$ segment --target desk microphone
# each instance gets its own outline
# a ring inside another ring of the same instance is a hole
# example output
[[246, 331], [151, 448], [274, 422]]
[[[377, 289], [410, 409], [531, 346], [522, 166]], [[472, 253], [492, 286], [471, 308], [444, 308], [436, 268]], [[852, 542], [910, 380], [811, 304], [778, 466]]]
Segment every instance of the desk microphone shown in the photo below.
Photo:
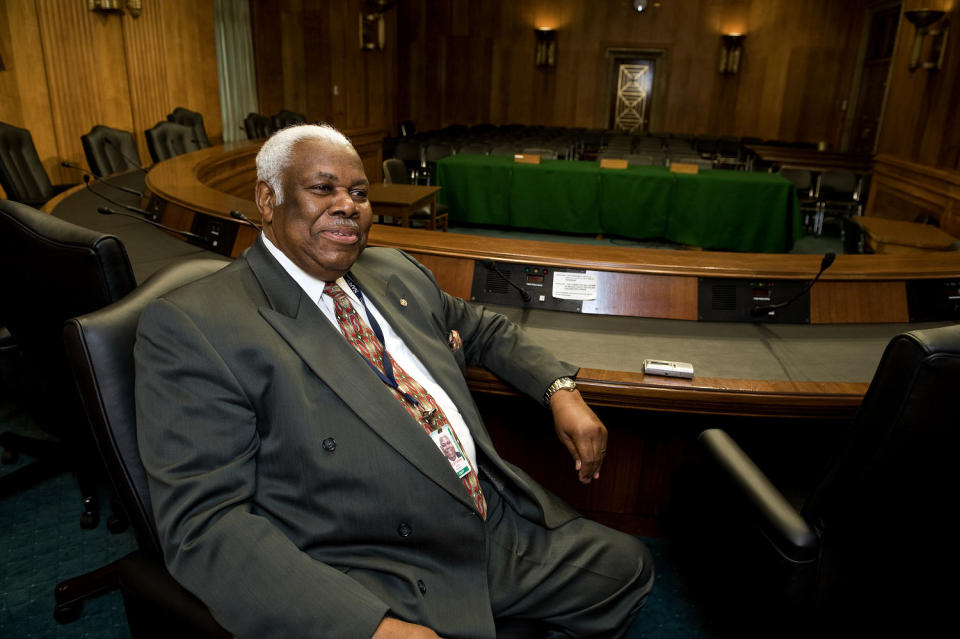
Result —
[[836, 257], [835, 252], [828, 252], [823, 257], [819, 271], [806, 287], [785, 302], [761, 306], [755, 306], [751, 311], [751, 316], [756, 317], [767, 314], [771, 311], [779, 310], [787, 307], [808, 292], [828, 267], [832, 265]]
[[498, 269], [493, 261], [489, 259], [485, 259], [480, 261], [484, 267], [495, 273], [519, 292], [525, 304], [530, 303], [531, 297], [529, 293], [521, 287], [512, 281]]
[[[111, 188], [123, 191], [132, 195], [135, 195], [141, 198], [143, 197], [143, 193], [134, 189], [120, 185], [116, 185], [102, 180], [99, 182]], [[67, 161], [62, 161], [61, 166], [82, 172], [85, 176], [89, 176], [96, 181], [97, 177], [82, 167]]]
[[206, 243], [206, 240], [201, 236], [197, 234], [172, 228], [159, 223], [152, 220], [128, 213], [120, 211], [116, 211], [107, 207], [97, 207], [98, 213], [105, 215], [119, 215], [128, 217], [145, 222], [153, 226], [172, 233], [178, 234], [185, 237], [202, 241]]
[[90, 184], [91, 178], [90, 174], [85, 174], [83, 177], [84, 184], [88, 191], [89, 191], [98, 197], [116, 206], [138, 214], [147, 219], [154, 219], [154, 215], [143, 209], [121, 203], [93, 189]]
[[232, 218], [243, 222], [251, 226], [261, 232], [261, 226], [257, 224], [251, 220], [241, 212], [238, 210], [231, 210], [229, 214]]
[[145, 173], [148, 173], [148, 169], [144, 169], [139, 162], [130, 157], [109, 137], [104, 138], [106, 144], [110, 145], [120, 156], [124, 158], [129, 165]]

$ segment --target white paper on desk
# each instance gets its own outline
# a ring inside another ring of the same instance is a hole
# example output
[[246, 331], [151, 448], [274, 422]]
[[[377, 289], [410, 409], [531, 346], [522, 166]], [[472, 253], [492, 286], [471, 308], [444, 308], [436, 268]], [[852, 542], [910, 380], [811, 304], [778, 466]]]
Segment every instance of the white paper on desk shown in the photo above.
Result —
[[597, 277], [592, 273], [554, 272], [553, 279], [552, 296], [557, 299], [578, 300], [595, 300], [597, 295]]

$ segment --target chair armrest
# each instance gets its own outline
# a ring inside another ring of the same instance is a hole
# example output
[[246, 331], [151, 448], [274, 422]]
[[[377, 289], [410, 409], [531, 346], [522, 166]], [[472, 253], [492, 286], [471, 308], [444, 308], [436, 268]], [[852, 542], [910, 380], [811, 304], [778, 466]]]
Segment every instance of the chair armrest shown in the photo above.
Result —
[[702, 432], [698, 438], [702, 449], [715, 464], [717, 468], [739, 492], [748, 509], [757, 516], [760, 529], [782, 556], [790, 562], [804, 563], [816, 560], [819, 548], [819, 537], [815, 532], [752, 460], [724, 430], [709, 429]]

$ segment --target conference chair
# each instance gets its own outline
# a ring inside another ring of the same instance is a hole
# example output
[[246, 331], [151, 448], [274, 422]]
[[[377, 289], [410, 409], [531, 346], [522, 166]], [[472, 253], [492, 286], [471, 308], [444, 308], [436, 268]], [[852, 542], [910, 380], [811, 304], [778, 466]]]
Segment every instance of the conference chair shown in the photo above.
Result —
[[539, 155], [543, 159], [557, 159], [557, 152], [555, 149], [542, 147], [527, 147], [522, 149], [521, 153], [525, 155]]
[[74, 617], [78, 615], [95, 582], [98, 592], [120, 587], [133, 638], [181, 636], [196, 637], [230, 637], [213, 619], [203, 604], [173, 580], [164, 567], [153, 520], [145, 473], [137, 451], [135, 414], [133, 349], [140, 312], [147, 303], [166, 292], [223, 268], [227, 262], [211, 259], [198, 259], [179, 262], [159, 270], [119, 302], [88, 314], [79, 314], [62, 325], [62, 337], [82, 406], [112, 485], [137, 539], [138, 549], [111, 565], [113, 578], [105, 578], [103, 574], [90, 574], [60, 583], [56, 588], [57, 617]]
[[243, 125], [246, 136], [250, 140], [266, 138], [270, 136], [274, 130], [270, 118], [258, 113], [250, 112], [244, 119]]
[[394, 157], [402, 161], [405, 165], [410, 176], [409, 183], [419, 183], [423, 180], [425, 163], [423, 156], [423, 151], [421, 143], [414, 139], [402, 138], [397, 142], [394, 152]]
[[477, 142], [470, 142], [462, 145], [458, 150], [458, 154], [463, 155], [489, 155], [492, 147], [488, 144]]
[[142, 164], [133, 134], [128, 131], [112, 128], [102, 125], [95, 125], [88, 133], [81, 136], [81, 141], [86, 159], [91, 171], [96, 177], [100, 178], [132, 168], [141, 168]]
[[[719, 582], [699, 600], [717, 602], [740, 624], [748, 620], [763, 624], [766, 636], [934, 636], [950, 625], [955, 601], [952, 584], [957, 569], [955, 511], [958, 484], [956, 466], [960, 405], [954, 400], [960, 384], [960, 323], [944, 327], [910, 331], [894, 337], [887, 346], [857, 414], [832, 460], [811, 490], [787, 499], [753, 460], [724, 430], [710, 429], [699, 435], [709, 474], [701, 486], [701, 544], [690, 562]], [[754, 636], [741, 626], [742, 636]]]
[[[435, 230], [439, 228], [447, 232], [449, 221], [449, 213], [446, 205], [439, 202], [436, 206], [436, 216], [431, 220], [430, 208], [426, 207], [410, 217], [411, 227], [422, 221], [424, 226], [429, 230]], [[411, 184], [406, 166], [399, 158], [389, 158], [383, 162], [384, 183], [389, 184]]]
[[167, 119], [168, 121], [190, 127], [193, 131], [193, 138], [201, 148], [206, 148], [211, 146], [205, 130], [202, 114], [187, 109], [182, 107], [176, 107], [172, 113], [168, 114]]
[[813, 227], [815, 234], [821, 235], [823, 231], [823, 225], [826, 217], [842, 217], [848, 215], [862, 215], [862, 183], [860, 178], [851, 171], [839, 169], [829, 169], [821, 173], [819, 177], [819, 187], [817, 193], [817, 204], [818, 208]]
[[30, 131], [0, 121], [0, 184], [6, 194], [6, 199], [34, 206], [40, 206], [56, 194], [70, 188], [74, 184], [53, 185], [39, 157]]
[[289, 126], [300, 124], [305, 124], [307, 121], [305, 115], [285, 109], [279, 111], [271, 117], [272, 126], [274, 131], [278, 131]]
[[777, 173], [792, 183], [795, 189], [800, 206], [800, 210], [804, 217], [804, 226], [812, 230], [820, 213], [819, 196], [819, 174], [807, 169], [786, 167], [781, 167]]
[[[111, 480], [127, 513], [138, 542], [138, 549], [117, 561], [119, 585], [133, 639], [176, 636], [217, 638], [230, 636], [212, 617], [202, 602], [177, 583], [164, 566], [144, 469], [137, 449], [133, 351], [140, 313], [150, 301], [178, 287], [217, 271], [225, 265], [223, 261], [205, 259], [181, 262], [161, 269], [120, 302], [67, 322], [64, 328], [64, 339], [80, 395]], [[497, 620], [498, 639], [530, 639], [544, 636], [540, 626], [527, 620]]]
[[202, 148], [195, 135], [194, 129], [187, 126], [167, 121], [163, 121], [145, 131], [148, 149], [154, 164], [188, 152], [198, 150]]
[[422, 177], [426, 185], [433, 184], [436, 173], [436, 165], [441, 159], [451, 156], [455, 154], [455, 149], [452, 144], [445, 142], [433, 142], [425, 145], [423, 149], [423, 162]]

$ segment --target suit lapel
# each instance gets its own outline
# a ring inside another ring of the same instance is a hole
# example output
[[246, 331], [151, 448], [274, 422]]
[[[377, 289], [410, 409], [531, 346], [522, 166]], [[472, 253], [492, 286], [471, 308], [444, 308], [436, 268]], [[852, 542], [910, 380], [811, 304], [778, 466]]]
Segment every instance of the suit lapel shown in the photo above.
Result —
[[[362, 420], [401, 455], [451, 494], [469, 506], [473, 505], [462, 484], [420, 425], [414, 422], [405, 408], [389, 394], [383, 392], [383, 383], [359, 354], [343, 337], [259, 241], [245, 255], [269, 303], [260, 308], [260, 313], [323, 382]], [[371, 402], [371, 397], [383, 399]]]

